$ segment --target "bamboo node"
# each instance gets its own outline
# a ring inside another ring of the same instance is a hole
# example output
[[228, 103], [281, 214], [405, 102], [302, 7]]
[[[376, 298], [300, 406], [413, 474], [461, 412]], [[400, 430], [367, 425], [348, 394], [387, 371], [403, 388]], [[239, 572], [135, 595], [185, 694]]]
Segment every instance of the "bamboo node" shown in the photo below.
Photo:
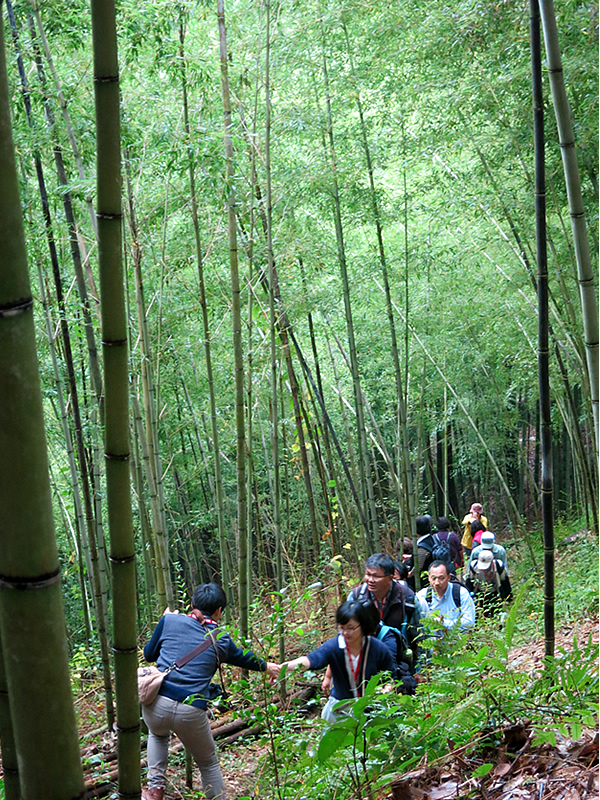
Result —
[[123, 219], [123, 214], [119, 212], [112, 213], [110, 212], [103, 212], [97, 211], [95, 215], [97, 219], [107, 220], [112, 221], [110, 220], [115, 220], [119, 221]]
[[[139, 722], [136, 726], [125, 727], [117, 725], [116, 724], [115, 728], [118, 733], [135, 733], [140, 730], [140, 726]], [[139, 794], [124, 794], [119, 791], [119, 797], [134, 797], [139, 798]]]
[[94, 76], [93, 82], [101, 84], [104, 83], [119, 83], [119, 76], [117, 73], [116, 75]]
[[33, 298], [29, 298], [26, 300], [19, 300], [0, 307], [0, 318], [5, 318], [12, 317], [30, 310], [33, 306]]
[[105, 453], [104, 455], [106, 460], [126, 462], [130, 459], [130, 453], [123, 454]]
[[112, 649], [113, 654], [127, 655], [136, 654], [137, 657], [138, 650], [137, 646], [130, 647], [128, 648], [118, 647], [114, 644], [111, 649]]
[[135, 561], [135, 554], [130, 555], [122, 557], [112, 556], [112, 555], [108, 558], [111, 563], [123, 564]]
[[44, 588], [61, 581], [61, 570], [59, 565], [55, 571], [33, 578], [29, 576], [28, 577], [4, 576], [0, 575], [0, 587], [21, 590]]

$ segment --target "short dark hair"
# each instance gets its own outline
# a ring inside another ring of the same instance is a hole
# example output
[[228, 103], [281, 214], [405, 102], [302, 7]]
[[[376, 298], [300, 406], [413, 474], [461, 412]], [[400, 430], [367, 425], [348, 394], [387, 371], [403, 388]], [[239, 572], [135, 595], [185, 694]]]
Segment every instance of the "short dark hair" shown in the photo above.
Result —
[[471, 523], [471, 527], [470, 529], [473, 536], [477, 533], [481, 531], [486, 531], [486, 527], [485, 526], [481, 521], [477, 520]]
[[437, 559], [439, 560], [435, 560], [430, 564], [429, 569], [430, 570], [434, 567], [444, 566], [449, 577], [450, 571], [447, 563], [444, 561]]
[[393, 575], [395, 567], [394, 561], [388, 554], [382, 553], [377, 553], [372, 555], [366, 560], [365, 569], [369, 568], [374, 569], [381, 569], [386, 577], [388, 575]]
[[398, 573], [399, 580], [406, 580], [408, 577], [409, 569], [408, 565], [402, 562], [395, 562], [395, 572]]
[[377, 607], [369, 600], [349, 600], [341, 604], [336, 611], [336, 623], [339, 625], [344, 625], [354, 618], [360, 625], [362, 634], [365, 636], [374, 634], [380, 622], [380, 616]]
[[193, 594], [192, 603], [192, 607], [210, 616], [219, 608], [223, 610], [226, 608], [227, 600], [225, 593], [221, 586], [215, 583], [206, 583], [196, 587]]
[[418, 537], [424, 536], [431, 533], [432, 524], [432, 520], [431, 516], [427, 514], [428, 515], [418, 516], [416, 519], [416, 531]]
[[447, 517], [443, 516], [438, 516], [436, 523], [436, 527], [438, 531], [451, 531], [451, 525], [450, 521]]

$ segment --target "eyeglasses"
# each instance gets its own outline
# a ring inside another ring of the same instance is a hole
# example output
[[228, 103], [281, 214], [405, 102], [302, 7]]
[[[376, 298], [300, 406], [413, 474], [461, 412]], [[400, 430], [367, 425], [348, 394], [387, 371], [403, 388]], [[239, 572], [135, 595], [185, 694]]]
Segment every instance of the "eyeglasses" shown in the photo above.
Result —
[[359, 629], [361, 625], [356, 625], [354, 626], [338, 626], [338, 631], [343, 634], [350, 634]]
[[365, 578], [368, 580], [379, 581], [387, 578], [391, 578], [393, 576], [387, 575], [382, 575], [374, 574], [370, 572], [367, 571], [365, 574]]

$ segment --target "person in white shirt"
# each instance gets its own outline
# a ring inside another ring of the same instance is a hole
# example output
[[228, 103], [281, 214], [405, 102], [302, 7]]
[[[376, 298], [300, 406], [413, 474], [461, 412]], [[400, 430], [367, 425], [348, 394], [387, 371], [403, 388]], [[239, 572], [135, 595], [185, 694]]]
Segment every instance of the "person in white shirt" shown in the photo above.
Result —
[[422, 588], [417, 594], [424, 616], [439, 615], [445, 628], [451, 628], [458, 624], [461, 632], [467, 631], [475, 625], [476, 615], [475, 604], [468, 590], [459, 583], [450, 581], [450, 576], [446, 564], [442, 561], [434, 561], [429, 568], [429, 587]]

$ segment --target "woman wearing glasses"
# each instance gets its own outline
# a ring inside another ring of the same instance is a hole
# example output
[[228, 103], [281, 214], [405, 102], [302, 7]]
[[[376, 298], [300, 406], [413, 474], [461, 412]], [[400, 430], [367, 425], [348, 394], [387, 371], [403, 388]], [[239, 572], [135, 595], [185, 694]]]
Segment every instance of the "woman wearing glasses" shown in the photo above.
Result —
[[[339, 635], [327, 641], [308, 655], [286, 662], [288, 670], [303, 669], [320, 670], [330, 665], [333, 682], [330, 697], [320, 716], [330, 722], [335, 721], [336, 717], [332, 710], [334, 705], [340, 701], [362, 696], [364, 687], [371, 677], [380, 672], [391, 671], [394, 665], [390, 651], [382, 642], [370, 635], [373, 631], [373, 620], [369, 608], [371, 604], [358, 601], [346, 601], [336, 610], [336, 620]], [[337, 707], [336, 714], [344, 709]]]

